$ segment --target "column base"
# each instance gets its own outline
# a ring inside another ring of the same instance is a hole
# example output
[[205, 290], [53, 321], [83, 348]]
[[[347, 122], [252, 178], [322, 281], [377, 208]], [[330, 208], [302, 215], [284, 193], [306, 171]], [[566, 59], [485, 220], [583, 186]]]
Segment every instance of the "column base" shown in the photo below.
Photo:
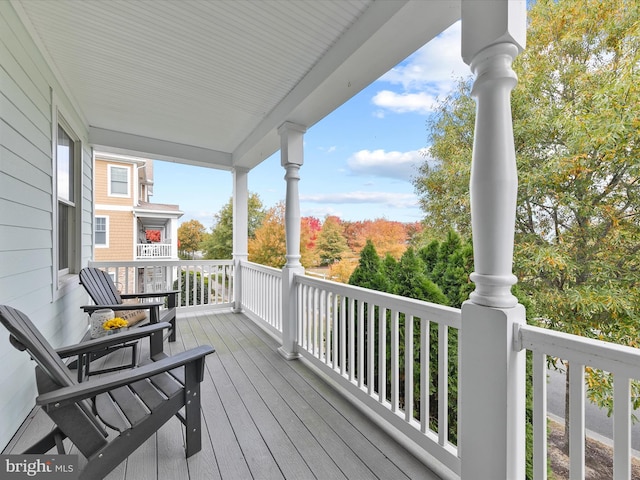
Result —
[[286, 351], [283, 347], [279, 347], [277, 351], [282, 356], [287, 360], [295, 360], [300, 358], [302, 356], [298, 353], [296, 352], [290, 352]]
[[238, 314], [243, 312], [243, 308], [241, 306], [237, 307], [235, 305], [232, 309], [232, 313], [237, 314]]

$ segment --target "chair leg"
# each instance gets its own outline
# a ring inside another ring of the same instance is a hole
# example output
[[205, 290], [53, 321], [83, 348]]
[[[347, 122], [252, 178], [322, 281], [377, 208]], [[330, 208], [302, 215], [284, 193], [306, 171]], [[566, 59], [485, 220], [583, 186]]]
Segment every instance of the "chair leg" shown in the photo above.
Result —
[[66, 437], [59, 428], [56, 428], [36, 443], [23, 452], [23, 454], [42, 454], [46, 453], [54, 447], [56, 447], [59, 454], [65, 454], [64, 447], [62, 442]]
[[170, 332], [169, 339], [168, 337], [169, 342], [175, 342], [176, 340], [176, 316], [175, 316], [170, 320], [171, 326]]
[[171, 325], [172, 325], [170, 334], [169, 338], [169, 342], [176, 342], [176, 320], [177, 314], [176, 310], [177, 306], [177, 293], [168, 295], [168, 310], [173, 311], [173, 315], [170, 321]]
[[200, 361], [193, 364], [186, 365], [185, 372], [185, 419], [184, 419], [186, 438], [186, 456], [187, 458], [200, 451], [202, 446], [201, 431], [201, 413], [200, 390], [200, 372], [197, 371], [203, 368], [197, 365]]

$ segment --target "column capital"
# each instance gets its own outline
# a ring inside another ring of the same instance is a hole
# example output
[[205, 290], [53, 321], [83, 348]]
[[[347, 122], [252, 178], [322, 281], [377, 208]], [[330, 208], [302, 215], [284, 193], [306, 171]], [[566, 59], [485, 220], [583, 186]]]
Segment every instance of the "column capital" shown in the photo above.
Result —
[[526, 46], [526, 0], [462, 0], [461, 10], [462, 16], [462, 56], [465, 63], [470, 64], [477, 54], [489, 46], [501, 43], [511, 43], [521, 52]]
[[291, 131], [298, 132], [303, 134], [306, 133], [307, 127], [290, 121], [286, 121], [278, 127], [278, 134], [282, 136], [285, 132]]
[[278, 133], [281, 138], [281, 166], [285, 167], [289, 164], [303, 165], [303, 137], [306, 130], [304, 126], [290, 122], [284, 122], [278, 129]]
[[232, 168], [232, 172], [234, 173], [241, 174], [247, 174], [250, 170], [250, 168], [246, 167], [237, 166], [233, 166]]

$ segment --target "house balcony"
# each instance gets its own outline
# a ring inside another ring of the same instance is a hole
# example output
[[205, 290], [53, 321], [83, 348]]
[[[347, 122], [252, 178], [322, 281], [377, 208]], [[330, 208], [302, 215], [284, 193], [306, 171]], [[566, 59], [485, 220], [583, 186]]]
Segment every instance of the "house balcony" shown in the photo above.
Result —
[[162, 258], [173, 258], [177, 257], [177, 253], [175, 252], [171, 243], [138, 243], [136, 246], [136, 258], [139, 259]]
[[[189, 478], [362, 478], [460, 478], [465, 428], [457, 419], [462, 405], [457, 373], [463, 366], [457, 340], [462, 328], [461, 310], [301, 275], [294, 275], [292, 300], [298, 361], [287, 361], [280, 355], [286, 316], [283, 301], [283, 271], [248, 262], [216, 261], [165, 261], [92, 263], [122, 279], [156, 278], [163, 281], [143, 283], [148, 292], [169, 287], [180, 290], [177, 343], [167, 344], [172, 352], [202, 344], [213, 344], [218, 352], [207, 359], [208, 374], [203, 389], [204, 451], [187, 461], [177, 455], [163, 454], [181, 442], [180, 422], [169, 423], [107, 478], [139, 478], [137, 472], [189, 472]], [[547, 358], [570, 361], [570, 478], [585, 478], [585, 368], [596, 368], [613, 374], [613, 459], [615, 479], [631, 478], [631, 380], [640, 379], [640, 351], [630, 348], [522, 324], [514, 332], [511, 350], [533, 352], [533, 451], [534, 479], [546, 479], [548, 457], [547, 420]], [[35, 414], [4, 452], [18, 451], [42, 425], [45, 415]], [[123, 283], [130, 294], [136, 281]], [[486, 431], [486, 442], [491, 442], [493, 432]], [[526, 378], [516, 378], [513, 383], [525, 383]], [[476, 414], [483, 416], [481, 404]]]

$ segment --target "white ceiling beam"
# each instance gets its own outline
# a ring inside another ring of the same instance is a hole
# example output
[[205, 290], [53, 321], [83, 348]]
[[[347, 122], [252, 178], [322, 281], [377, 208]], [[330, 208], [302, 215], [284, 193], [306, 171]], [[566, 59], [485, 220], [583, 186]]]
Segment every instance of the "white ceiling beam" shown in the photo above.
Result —
[[230, 153], [219, 151], [157, 139], [94, 127], [89, 127], [89, 141], [97, 150], [107, 152], [181, 163], [225, 170], [232, 170], [232, 157]]

